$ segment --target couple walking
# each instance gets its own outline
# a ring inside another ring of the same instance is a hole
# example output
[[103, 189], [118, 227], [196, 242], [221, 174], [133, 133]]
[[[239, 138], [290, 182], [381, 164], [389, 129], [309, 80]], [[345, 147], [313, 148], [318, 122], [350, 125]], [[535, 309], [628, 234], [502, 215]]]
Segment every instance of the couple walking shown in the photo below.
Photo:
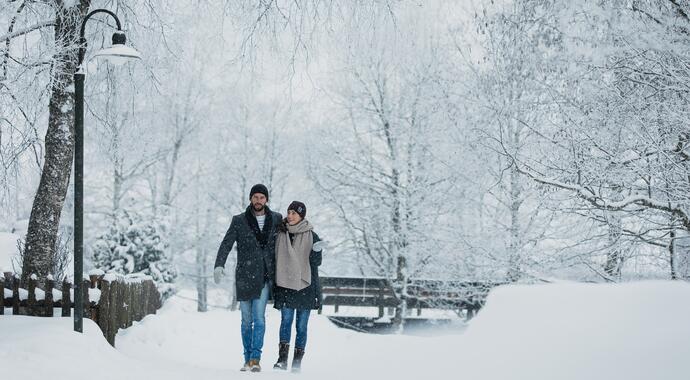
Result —
[[233, 245], [237, 243], [237, 265], [235, 271], [236, 293], [241, 312], [241, 332], [244, 351], [244, 364], [240, 371], [259, 372], [265, 329], [265, 311], [268, 300], [273, 295], [274, 307], [281, 312], [279, 355], [273, 369], [287, 370], [292, 326], [296, 316], [296, 336], [292, 368], [293, 372], [299, 372], [305, 351], [308, 321], [311, 309], [318, 309], [321, 304], [321, 291], [317, 268], [321, 264], [323, 244], [306, 218], [306, 206], [302, 202], [294, 201], [289, 205], [286, 218], [268, 208], [269, 192], [265, 185], [257, 184], [250, 191], [250, 204], [244, 213], [234, 216], [218, 251], [214, 272], [214, 281], [218, 284], [225, 273], [224, 266]]

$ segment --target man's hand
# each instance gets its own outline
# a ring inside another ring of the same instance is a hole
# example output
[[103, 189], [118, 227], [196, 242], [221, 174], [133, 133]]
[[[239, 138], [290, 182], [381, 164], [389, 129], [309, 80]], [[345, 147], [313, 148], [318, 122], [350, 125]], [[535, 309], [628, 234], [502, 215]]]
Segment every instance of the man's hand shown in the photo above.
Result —
[[214, 269], [214, 274], [213, 272], [214, 280], [215, 284], [220, 284], [221, 281], [225, 274], [224, 268], [219, 266]]
[[327, 247], [328, 243], [327, 241], [321, 240], [313, 244], [313, 246], [312, 250], [316, 252], [320, 252], [325, 248]]

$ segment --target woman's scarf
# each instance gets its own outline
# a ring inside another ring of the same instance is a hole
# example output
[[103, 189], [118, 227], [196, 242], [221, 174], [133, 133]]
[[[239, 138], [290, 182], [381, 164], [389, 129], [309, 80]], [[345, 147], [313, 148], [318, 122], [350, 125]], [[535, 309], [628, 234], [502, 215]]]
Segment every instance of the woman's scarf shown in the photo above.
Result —
[[[276, 284], [281, 287], [296, 290], [300, 290], [308, 287], [311, 283], [311, 270], [309, 259], [313, 243], [313, 237], [312, 233], [313, 227], [307, 220], [304, 219], [295, 225], [287, 225], [287, 231], [279, 231], [276, 241]], [[293, 239], [291, 243], [289, 233], [293, 233]]]

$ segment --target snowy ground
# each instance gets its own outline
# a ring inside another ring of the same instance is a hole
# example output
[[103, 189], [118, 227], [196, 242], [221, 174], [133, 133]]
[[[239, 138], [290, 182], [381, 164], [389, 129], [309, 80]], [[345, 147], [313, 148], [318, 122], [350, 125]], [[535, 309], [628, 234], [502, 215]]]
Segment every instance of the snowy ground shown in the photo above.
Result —
[[[314, 315], [310, 323], [310, 334], [301, 377], [307, 379], [430, 378], [497, 379], [646, 379], [689, 379], [690, 372], [690, 284], [679, 282], [644, 282], [619, 285], [561, 284], [555, 285], [502, 287], [491, 293], [487, 305], [463, 334], [431, 337], [363, 334], [334, 327], [324, 316]], [[96, 373], [99, 379], [224, 379], [252, 376], [264, 378], [280, 378], [291, 374], [273, 372], [270, 368], [276, 359], [278, 320], [278, 311], [269, 308], [263, 365], [267, 370], [260, 374], [239, 373], [242, 359], [239, 332], [239, 313], [222, 310], [197, 313], [193, 302], [175, 297], [156, 316], [150, 316], [117, 336], [117, 350], [108, 346], [95, 325], [86, 319], [84, 335], [71, 333], [72, 319], [65, 318], [0, 317], [0, 372], [4, 378], [40, 379], [49, 377], [59, 379], [91, 379]]]

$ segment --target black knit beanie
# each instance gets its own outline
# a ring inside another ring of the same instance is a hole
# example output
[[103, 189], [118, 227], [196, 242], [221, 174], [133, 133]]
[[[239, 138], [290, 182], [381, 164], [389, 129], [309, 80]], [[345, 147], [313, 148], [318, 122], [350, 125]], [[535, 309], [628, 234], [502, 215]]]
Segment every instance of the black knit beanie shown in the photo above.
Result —
[[306, 215], [306, 207], [304, 203], [297, 201], [293, 201], [288, 207], [288, 211], [292, 210], [298, 214], [299, 214], [302, 219], [304, 219]]
[[251, 189], [249, 197], [251, 200], [251, 197], [256, 193], [264, 194], [268, 202], [269, 197], [269, 193], [267, 188], [265, 185], [261, 184], [255, 184]]

